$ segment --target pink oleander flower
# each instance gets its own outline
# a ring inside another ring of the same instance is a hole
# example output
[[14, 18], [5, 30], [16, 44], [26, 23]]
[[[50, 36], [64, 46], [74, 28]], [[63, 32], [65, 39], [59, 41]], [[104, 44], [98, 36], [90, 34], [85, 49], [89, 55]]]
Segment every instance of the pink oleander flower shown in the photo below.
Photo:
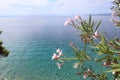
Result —
[[92, 71], [89, 67], [87, 70], [88, 72], [92, 72]]
[[120, 16], [119, 15], [118, 13], [112, 13], [112, 17], [116, 16]]
[[120, 21], [116, 20], [117, 19], [113, 19], [111, 20], [115, 23], [119, 23]]
[[51, 60], [55, 60], [59, 59], [58, 55], [54, 53]]
[[72, 47], [76, 47], [75, 46], [73, 42], [70, 42], [70, 46]]
[[84, 73], [83, 76], [84, 80], [85, 79], [88, 77], [87, 73]]
[[120, 3], [120, 0], [114, 0], [115, 2]]
[[82, 20], [81, 16], [77, 15], [73, 18], [76, 20]]
[[61, 49], [59, 48], [57, 49], [56, 50], [57, 53], [61, 52]]
[[100, 38], [100, 35], [98, 31], [95, 31], [94, 36], [93, 34], [93, 38], [98, 39]]
[[56, 64], [58, 67], [58, 69], [62, 69], [60, 68], [64, 65], [62, 63], [61, 65], [58, 61]]
[[116, 27], [120, 26], [119, 24], [115, 23], [114, 26], [116, 26]]
[[59, 48], [57, 49], [56, 50], [57, 54], [58, 52], [58, 57], [63, 56], [62, 50]]
[[79, 64], [80, 63], [75, 63], [73, 67], [76, 69], [78, 69], [80, 67]]
[[104, 62], [103, 65], [107, 67], [111, 66], [110, 65], [110, 62]]
[[62, 53], [62, 49], [61, 52], [58, 53], [58, 57], [63, 56], [65, 55]]
[[116, 72], [112, 72], [113, 75], [117, 73]]
[[69, 24], [74, 24], [74, 21], [72, 19], [68, 19], [64, 24], [64, 26], [71, 25]]

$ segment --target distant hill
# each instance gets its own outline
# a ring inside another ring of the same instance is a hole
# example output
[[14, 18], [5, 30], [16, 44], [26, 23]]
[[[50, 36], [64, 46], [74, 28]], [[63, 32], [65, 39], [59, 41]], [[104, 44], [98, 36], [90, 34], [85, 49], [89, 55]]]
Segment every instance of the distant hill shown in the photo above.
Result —
[[97, 16], [110, 16], [112, 14], [110, 13], [106, 13], [104, 14], [92, 14], [90, 15]]

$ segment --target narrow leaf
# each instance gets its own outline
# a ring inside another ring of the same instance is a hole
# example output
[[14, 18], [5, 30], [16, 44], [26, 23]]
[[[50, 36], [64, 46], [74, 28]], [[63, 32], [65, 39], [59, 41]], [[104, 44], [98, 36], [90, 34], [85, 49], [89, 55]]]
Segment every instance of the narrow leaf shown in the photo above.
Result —
[[115, 69], [107, 71], [108, 72], [115, 72], [120, 71], [120, 69]]
[[89, 17], [89, 25], [91, 25], [91, 14]]
[[102, 62], [102, 61], [107, 59], [111, 57], [112, 56], [103, 56], [103, 57], [95, 61], [98, 62]]
[[99, 21], [95, 29], [95, 31], [98, 29], [102, 21]]
[[109, 66], [114, 68], [117, 67], [118, 68], [119, 67], [120, 69], [120, 64], [113, 64], [115, 65], [111, 65]]

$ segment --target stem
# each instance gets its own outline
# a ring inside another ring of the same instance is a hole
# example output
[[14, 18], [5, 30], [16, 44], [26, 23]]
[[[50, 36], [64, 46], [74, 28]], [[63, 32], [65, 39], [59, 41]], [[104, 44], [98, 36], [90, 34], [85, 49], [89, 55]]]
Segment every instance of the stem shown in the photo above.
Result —
[[71, 58], [73, 57], [69, 58], [59, 58], [62, 60], [79, 60], [76, 58]]
[[84, 51], [86, 51], [86, 44], [84, 42]]

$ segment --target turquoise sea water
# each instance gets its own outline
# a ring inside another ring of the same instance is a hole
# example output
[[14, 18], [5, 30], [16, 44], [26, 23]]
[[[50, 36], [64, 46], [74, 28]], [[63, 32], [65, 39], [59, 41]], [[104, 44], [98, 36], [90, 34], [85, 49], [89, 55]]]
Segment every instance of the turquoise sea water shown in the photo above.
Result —
[[[3, 30], [3, 34], [1, 36], [0, 34], [0, 39], [3, 40], [4, 44], [10, 52], [10, 55], [6, 58], [1, 58], [0, 61], [0, 74], [1, 72], [0, 78], [4, 78], [7, 80], [83, 80], [81, 76], [79, 76], [75, 75], [76, 71], [77, 70], [73, 69], [71, 62], [66, 63], [62, 68], [60, 71], [56, 66], [56, 62], [55, 61], [51, 61], [51, 57], [54, 52], [55, 52], [57, 48], [61, 48], [62, 49], [64, 54], [68, 56], [73, 56], [71, 46], [70, 48], [69, 43], [72, 41], [76, 44], [81, 48], [83, 47], [79, 37], [76, 32], [71, 26], [65, 27], [64, 28], [64, 23], [68, 17], [60, 16], [15, 16], [11, 17], [0, 17], [0, 29]], [[102, 23], [101, 27], [99, 29], [103, 31], [107, 31], [108, 36], [111, 37], [115, 35], [119, 35], [119, 31], [118, 29], [113, 27], [113, 23], [111, 22], [110, 21], [110, 16], [93, 16], [94, 20], [103, 20]], [[96, 71], [98, 71], [102, 69], [98, 67]], [[92, 63], [87, 63], [90, 64]]]

